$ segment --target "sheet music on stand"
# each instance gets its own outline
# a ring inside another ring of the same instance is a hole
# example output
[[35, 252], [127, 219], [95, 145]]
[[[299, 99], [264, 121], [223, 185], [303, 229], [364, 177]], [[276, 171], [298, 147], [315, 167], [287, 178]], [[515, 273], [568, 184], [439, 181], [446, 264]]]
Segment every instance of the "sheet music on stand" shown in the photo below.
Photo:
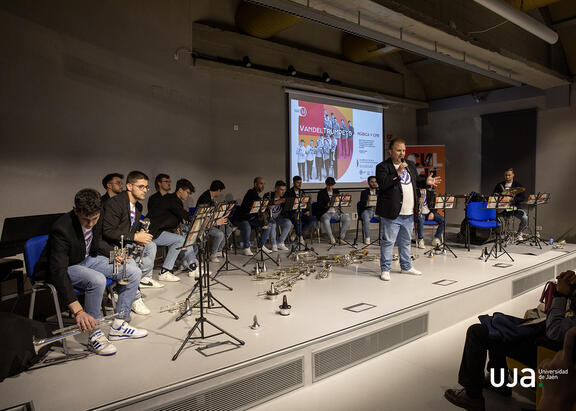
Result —
[[216, 220], [215, 217], [217, 209], [216, 206], [202, 205], [197, 207], [190, 223], [190, 229], [187, 234], [182, 249], [184, 249], [196, 245], [204, 236], [204, 235], [214, 224]]
[[368, 197], [366, 204], [366, 207], [376, 207], [377, 205], [377, 195], [375, 194], [369, 194]]
[[446, 194], [442, 195], [438, 194], [435, 199], [434, 209], [438, 210], [449, 209], [453, 209], [455, 205], [455, 196]]
[[505, 195], [491, 195], [493, 196], [489, 196], [486, 206], [487, 209], [506, 209], [510, 208], [511, 203], [513, 200], [513, 196]]
[[310, 202], [311, 197], [307, 195], [303, 195], [299, 197], [295, 197], [287, 198], [286, 200], [288, 209], [294, 211], [307, 209]]
[[269, 201], [268, 199], [261, 199], [259, 200], [255, 200], [253, 203], [249, 212], [249, 214], [254, 214], [266, 211], [267, 207], [268, 207]]
[[349, 193], [342, 193], [344, 194], [333, 195], [330, 202], [330, 207], [346, 207], [350, 206], [351, 200], [351, 194]]

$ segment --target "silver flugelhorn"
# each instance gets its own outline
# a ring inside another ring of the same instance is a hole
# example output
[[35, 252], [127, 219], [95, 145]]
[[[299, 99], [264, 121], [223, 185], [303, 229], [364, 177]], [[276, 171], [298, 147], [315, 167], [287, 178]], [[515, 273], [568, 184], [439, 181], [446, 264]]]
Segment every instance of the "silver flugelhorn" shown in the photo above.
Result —
[[167, 306], [161, 307], [159, 311], [160, 313], [165, 312], [179, 312], [179, 314], [183, 314], [190, 311], [192, 307], [196, 306], [200, 302], [200, 298], [201, 297], [197, 296], [193, 299], [191, 298], [187, 298], [179, 302]]
[[[144, 252], [145, 248], [143, 245], [139, 245], [136, 249], [136, 254], [138, 255], [138, 259], [137, 263], [141, 265], [144, 257]], [[141, 222], [141, 231], [148, 233], [151, 222], [149, 218], [144, 218]]]
[[[34, 338], [33, 343], [36, 354], [38, 354], [40, 349], [45, 346], [49, 345], [75, 335], [85, 332], [86, 331], [81, 331], [78, 325], [74, 325], [72, 326], [66, 327], [52, 331], [54, 332], [51, 333], [55, 336], [38, 339]], [[105, 324], [110, 324], [121, 313], [116, 313], [111, 315], [104, 317], [96, 321], [98, 327]]]

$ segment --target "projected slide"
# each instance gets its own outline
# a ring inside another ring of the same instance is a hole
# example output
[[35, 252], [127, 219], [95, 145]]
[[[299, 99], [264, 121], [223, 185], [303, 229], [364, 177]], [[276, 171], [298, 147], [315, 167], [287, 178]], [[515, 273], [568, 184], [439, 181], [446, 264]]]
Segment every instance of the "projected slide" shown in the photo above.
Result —
[[290, 145], [291, 149], [290, 164], [291, 176], [300, 175], [305, 183], [323, 183], [327, 176], [333, 176], [338, 183], [361, 183], [367, 180], [368, 176], [373, 175], [377, 164], [383, 160], [382, 111], [372, 111], [306, 101], [301, 99], [290, 98]]

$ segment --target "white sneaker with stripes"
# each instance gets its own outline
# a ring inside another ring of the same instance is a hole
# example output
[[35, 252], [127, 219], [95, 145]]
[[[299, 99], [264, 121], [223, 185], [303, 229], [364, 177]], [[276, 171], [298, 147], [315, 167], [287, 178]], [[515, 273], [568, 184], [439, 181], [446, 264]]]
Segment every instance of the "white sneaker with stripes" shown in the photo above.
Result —
[[88, 343], [88, 347], [90, 351], [92, 351], [98, 355], [107, 356], [114, 355], [117, 351], [116, 347], [114, 346], [102, 332], [102, 331], [98, 329], [89, 336]]
[[117, 340], [128, 339], [137, 339], [146, 337], [148, 335], [148, 331], [143, 329], [138, 329], [129, 325], [126, 321], [120, 320], [115, 320], [110, 328], [109, 336], [109, 340], [113, 341]]

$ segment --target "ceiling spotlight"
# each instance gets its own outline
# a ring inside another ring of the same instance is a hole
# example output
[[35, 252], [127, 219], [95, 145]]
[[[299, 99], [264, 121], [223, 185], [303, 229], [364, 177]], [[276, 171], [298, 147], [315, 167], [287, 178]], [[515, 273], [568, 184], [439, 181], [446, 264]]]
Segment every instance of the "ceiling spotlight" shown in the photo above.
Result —
[[327, 83], [329, 83], [331, 80], [331, 78], [327, 72], [324, 72], [322, 75], [322, 80]]
[[253, 67], [249, 57], [248, 56], [244, 56], [242, 60], [243, 65], [247, 68]]
[[288, 71], [289, 75], [294, 76], [298, 75], [297, 74], [297, 72], [293, 65], [289, 65], [288, 67]]

